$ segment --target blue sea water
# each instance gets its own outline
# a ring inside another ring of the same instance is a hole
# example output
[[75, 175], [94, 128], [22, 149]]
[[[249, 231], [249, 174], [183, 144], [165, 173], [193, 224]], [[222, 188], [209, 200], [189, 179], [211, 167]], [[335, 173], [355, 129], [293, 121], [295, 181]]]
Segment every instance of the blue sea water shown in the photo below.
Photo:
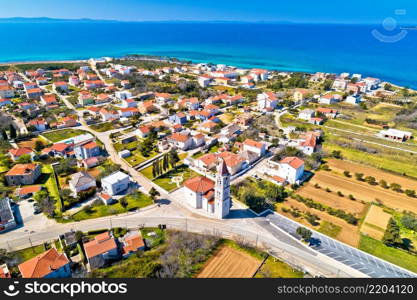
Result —
[[118, 22], [113, 23], [97, 22], [58, 22], [54, 23], [18, 23], [0, 24], [2, 35], [0, 42], [0, 62], [76, 59], [84, 59], [92, 57], [109, 56], [116, 57], [134, 53], [143, 54], [163, 55], [202, 62], [224, 63], [244, 67], [259, 67], [272, 69], [313, 72], [317, 71], [361, 73], [367, 76], [374, 76], [401, 85], [417, 88], [417, 30], [409, 30], [405, 38], [395, 43], [385, 43], [378, 40], [370, 33], [374, 29], [378, 29], [381, 33], [395, 35], [396, 31], [388, 33], [375, 25], [340, 25], [229, 23], [140, 23]]

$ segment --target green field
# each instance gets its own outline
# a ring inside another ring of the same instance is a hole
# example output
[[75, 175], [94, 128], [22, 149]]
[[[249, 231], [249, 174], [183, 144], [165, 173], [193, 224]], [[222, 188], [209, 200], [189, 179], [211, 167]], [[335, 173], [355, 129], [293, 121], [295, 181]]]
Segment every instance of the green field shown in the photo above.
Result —
[[402, 250], [386, 246], [381, 242], [366, 236], [361, 235], [361, 237], [359, 245], [359, 249], [364, 251], [397, 265], [410, 270], [417, 273], [417, 255], [413, 255], [406, 252]]
[[74, 221], [79, 221], [83, 220], [96, 218], [123, 213], [148, 206], [152, 204], [152, 199], [148, 196], [140, 192], [135, 193], [130, 195], [125, 196], [125, 198], [128, 202], [128, 206], [125, 208], [118, 202], [111, 205], [104, 205], [93, 206], [90, 213], [86, 212], [88, 211], [82, 210], [74, 215], [70, 218]]
[[54, 143], [67, 139], [83, 134], [87, 133], [86, 131], [78, 129], [61, 129], [63, 130], [58, 130], [50, 132], [42, 133], [41, 137], [42, 136], [53, 143]]
[[339, 226], [333, 224], [326, 221], [322, 221], [318, 230], [319, 232], [334, 238], [339, 234], [342, 228]]
[[160, 153], [155, 152], [151, 152], [149, 156], [148, 157], [144, 157], [141, 153], [140, 151], [136, 150], [131, 152], [131, 156], [125, 158], [126, 162], [127, 162], [133, 167], [138, 165], [154, 157]]
[[[348, 160], [379, 168], [380, 169], [390, 171], [402, 175], [406, 175], [417, 179], [417, 165], [415, 155], [405, 153], [401, 151], [395, 151], [398, 153], [383, 153], [383, 152], [376, 154], [369, 153], [354, 149], [344, 147], [328, 142], [324, 142], [324, 150], [330, 153], [335, 150], [340, 151], [343, 157]], [[371, 147], [376, 148], [375, 145]]]
[[105, 132], [116, 128], [112, 122], [106, 122], [102, 123], [96, 124], [89, 126], [92, 130], [98, 131], [96, 132]]
[[29, 248], [24, 249], [14, 252], [14, 253], [18, 259], [22, 262], [26, 261], [46, 251], [44, 245], [43, 244]]
[[43, 165], [42, 168], [42, 173], [47, 179], [45, 183], [44, 184], [45, 188], [47, 189], [50, 196], [55, 200], [56, 206], [56, 210], [58, 214], [61, 214], [63, 207], [62, 201], [60, 196], [56, 178], [53, 169], [51, 165]]

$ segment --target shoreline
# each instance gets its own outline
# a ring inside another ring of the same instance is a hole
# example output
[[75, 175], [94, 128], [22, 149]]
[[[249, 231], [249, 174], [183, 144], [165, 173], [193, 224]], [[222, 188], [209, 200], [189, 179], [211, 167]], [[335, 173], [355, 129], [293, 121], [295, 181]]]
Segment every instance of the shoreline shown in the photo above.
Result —
[[[98, 58], [96, 57], [91, 57], [92, 58], [79, 59], [63, 59], [57, 60], [21, 61], [4, 62], [0, 62], [0, 67], [7, 66], [30, 64], [37, 64], [60, 63], [88, 63], [90, 59], [93, 58]], [[338, 74], [334, 72], [329, 72], [317, 70], [313, 71], [302, 71], [293, 69], [291, 70], [283, 69], [281, 70], [277, 69], [273, 69], [262, 66], [255, 65], [251, 68], [262, 68], [277, 72], [286, 72], [295, 73], [299, 72], [304, 73], [313, 74], [317, 72], [330, 73]], [[203, 63], [205, 61], [198, 59], [196, 60], [177, 57], [169, 57], [174, 58], [181, 60], [179, 61], [187, 60], [191, 62], [191, 64]], [[394, 83], [390, 81], [386, 80], [382, 78], [378, 78], [382, 81], [380, 82], [388, 83], [397, 88], [406, 88], [406, 86]], [[417, 91], [417, 86], [416, 88], [412, 87], [407, 87], [409, 90], [414, 92]], [[111, 58], [122, 59], [128, 55], [128, 54], [122, 56], [116, 57], [112, 56]], [[136, 54], [146, 56], [151, 54]], [[218, 64], [222, 64], [221, 62], [217, 62]], [[248, 67], [241, 67], [246, 68], [251, 69]], [[100, 57], [105, 57], [104, 55]]]

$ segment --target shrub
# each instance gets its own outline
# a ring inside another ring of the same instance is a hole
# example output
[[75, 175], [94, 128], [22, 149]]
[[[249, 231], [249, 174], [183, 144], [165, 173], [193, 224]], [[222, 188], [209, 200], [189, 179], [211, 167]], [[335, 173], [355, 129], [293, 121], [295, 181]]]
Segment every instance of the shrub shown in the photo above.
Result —
[[345, 171], [343, 172], [344, 176], [345, 176], [349, 178], [351, 177], [351, 175], [349, 171]]
[[416, 197], [416, 193], [415, 190], [407, 189], [406, 188], [405, 193], [408, 197]]
[[308, 240], [310, 239], [312, 235], [312, 231], [304, 227], [301, 227], [301, 226], [296, 229], [296, 233], [304, 240]]
[[349, 194], [348, 198], [351, 200], [356, 200], [354, 196], [351, 194]]
[[331, 189], [330, 188], [326, 188], [326, 192], [330, 193], [331, 191]]
[[379, 181], [379, 185], [383, 188], [388, 189], [389, 187], [386, 181], [382, 179]]
[[337, 194], [339, 197], [344, 197], [344, 194], [340, 191], [338, 191]]
[[362, 173], [355, 173], [355, 178], [360, 181], [361, 181], [365, 180], [363, 178], [364, 174]]
[[320, 189], [321, 188], [319, 184], [317, 182], [314, 186], [315, 188]]

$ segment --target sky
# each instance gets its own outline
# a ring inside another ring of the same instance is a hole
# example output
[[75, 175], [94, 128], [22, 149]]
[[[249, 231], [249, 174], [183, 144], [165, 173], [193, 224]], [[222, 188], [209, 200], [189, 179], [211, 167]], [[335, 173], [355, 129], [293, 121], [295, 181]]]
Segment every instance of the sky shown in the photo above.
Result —
[[417, 0], [351, 0], [345, 1], [323, 0], [228, 0], [224, 1], [202, 0], [74, 0], [67, 1], [53, 0], [0, 0], [0, 18], [17, 17], [44, 17], [74, 19], [83, 18], [130, 21], [159, 21], [163, 20], [206, 21], [241, 21], [254, 22], [283, 21], [307, 23], [381, 23], [385, 18], [393, 17], [400, 23], [417, 23]]

